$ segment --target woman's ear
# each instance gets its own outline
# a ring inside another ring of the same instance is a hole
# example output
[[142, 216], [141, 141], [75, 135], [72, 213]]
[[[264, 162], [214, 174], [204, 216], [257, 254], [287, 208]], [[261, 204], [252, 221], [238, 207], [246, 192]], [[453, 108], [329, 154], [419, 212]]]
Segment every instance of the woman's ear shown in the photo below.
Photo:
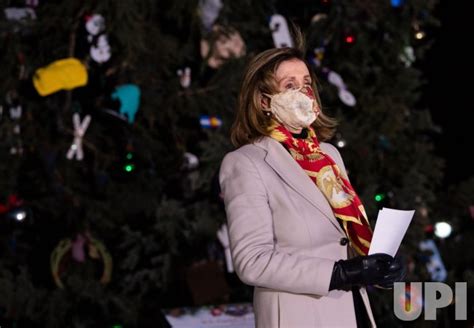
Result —
[[260, 99], [261, 99], [261, 105], [262, 109], [268, 111], [270, 107], [270, 100], [267, 96], [263, 95], [262, 95]]

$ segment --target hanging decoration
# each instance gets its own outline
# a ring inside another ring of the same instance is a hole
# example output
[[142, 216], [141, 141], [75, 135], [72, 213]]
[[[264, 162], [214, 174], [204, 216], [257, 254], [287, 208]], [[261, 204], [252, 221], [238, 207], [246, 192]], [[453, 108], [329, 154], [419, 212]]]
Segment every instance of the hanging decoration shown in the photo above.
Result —
[[29, 7], [37, 7], [39, 4], [39, 0], [25, 0], [25, 5]]
[[20, 122], [22, 117], [23, 110], [16, 91], [9, 91], [6, 96], [6, 105], [8, 106], [9, 116], [12, 123], [11, 131], [9, 136], [10, 150], [11, 155], [23, 155], [23, 147], [22, 143]]
[[201, 115], [200, 118], [200, 124], [202, 128], [217, 128], [221, 126], [222, 124], [222, 120], [218, 117], [217, 116]]
[[110, 60], [111, 56], [111, 47], [110, 47], [107, 34], [105, 34], [105, 20], [103, 16], [99, 14], [94, 14], [90, 16], [86, 16], [86, 20], [85, 27], [88, 33], [87, 40], [91, 44], [89, 52], [91, 58], [96, 62], [100, 64], [104, 63]]
[[180, 82], [180, 84], [184, 89], [189, 88], [189, 87], [191, 83], [191, 69], [188, 67], [183, 68], [185, 69], [179, 69], [177, 70], [177, 74], [179, 78]]
[[218, 17], [223, 5], [221, 0], [199, 0], [199, 12], [201, 20], [203, 26], [206, 31], [210, 31], [214, 23]]
[[234, 58], [239, 58], [246, 54], [246, 46], [239, 32], [234, 28], [227, 26], [214, 25], [211, 32], [207, 36], [201, 40], [200, 47], [201, 56], [206, 62], [209, 67], [216, 69], [218, 68], [228, 60]]
[[276, 48], [293, 47], [293, 41], [291, 37], [286, 19], [281, 15], [275, 14], [270, 17], [269, 27], [272, 32], [272, 37]]
[[[50, 263], [52, 275], [55, 283], [59, 288], [65, 288], [61, 277], [66, 274], [67, 269], [66, 264], [67, 263], [66, 259], [70, 258], [79, 263], [84, 263], [88, 260], [101, 260], [103, 268], [100, 280], [101, 284], [106, 284], [110, 282], [112, 271], [112, 259], [104, 244], [98, 240], [94, 238], [88, 233], [78, 234], [74, 239], [68, 238], [61, 240], [51, 254]], [[87, 256], [85, 251], [87, 248]]]
[[127, 119], [130, 124], [134, 123], [135, 116], [139, 108], [140, 102], [140, 89], [137, 85], [133, 84], [125, 84], [118, 86], [112, 94], [111, 97], [114, 100], [119, 100], [120, 104], [120, 108], [119, 110], [120, 114], [127, 118]]
[[21, 22], [29, 20], [36, 20], [36, 13], [34, 9], [29, 7], [10, 7], [4, 9], [4, 13], [7, 20], [12, 21]]
[[427, 269], [429, 272], [433, 281], [437, 281], [441, 282], [446, 280], [447, 276], [447, 272], [444, 265], [437, 247], [435, 243], [432, 239], [428, 239], [419, 243], [419, 247], [421, 251], [425, 251], [429, 253], [428, 259], [426, 265]]
[[71, 90], [78, 87], [86, 85], [88, 80], [88, 76], [86, 68], [82, 62], [75, 58], [68, 58], [64, 59], [58, 60], [45, 67], [39, 68], [34, 75], [33, 80], [34, 87], [41, 96], [46, 96], [61, 90]]
[[85, 133], [90, 123], [91, 119], [90, 115], [86, 115], [83, 121], [81, 123], [80, 117], [78, 113], [74, 113], [73, 116], [74, 135], [74, 139], [67, 153], [66, 157], [71, 161], [75, 156], [77, 161], [81, 161], [84, 157], [82, 145], [82, 140]]
[[401, 53], [399, 57], [401, 61], [405, 64], [405, 67], [410, 67], [415, 60], [416, 59], [415, 56], [413, 47], [409, 46], [405, 46], [407, 47], [404, 47], [404, 51]]
[[190, 171], [197, 168], [199, 165], [199, 158], [195, 155], [191, 153], [185, 151], [184, 156], [183, 169]]

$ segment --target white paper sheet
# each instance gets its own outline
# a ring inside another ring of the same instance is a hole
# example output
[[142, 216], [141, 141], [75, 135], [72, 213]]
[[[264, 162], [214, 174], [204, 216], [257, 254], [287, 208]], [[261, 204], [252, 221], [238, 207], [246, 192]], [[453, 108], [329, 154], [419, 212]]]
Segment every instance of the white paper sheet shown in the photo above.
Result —
[[383, 253], [395, 256], [398, 249], [411, 221], [415, 211], [413, 210], [406, 211], [387, 208], [383, 208], [379, 211], [368, 255], [378, 253]]

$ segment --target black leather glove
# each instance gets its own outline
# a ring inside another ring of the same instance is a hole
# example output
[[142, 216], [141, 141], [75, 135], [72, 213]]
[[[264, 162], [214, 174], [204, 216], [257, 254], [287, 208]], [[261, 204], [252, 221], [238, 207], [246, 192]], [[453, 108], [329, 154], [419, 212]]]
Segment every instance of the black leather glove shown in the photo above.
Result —
[[386, 283], [377, 284], [376, 287], [382, 288], [385, 289], [392, 289], [394, 284], [394, 282], [399, 282], [404, 280], [406, 276], [406, 267], [400, 257], [395, 257], [389, 268], [390, 275], [395, 279]]
[[383, 288], [389, 288], [393, 287], [393, 282], [400, 281], [405, 277], [405, 269], [401, 261], [394, 259], [391, 255], [380, 253], [364, 256], [359, 256], [346, 260], [341, 260], [335, 263], [330, 283], [329, 290], [337, 289], [346, 290], [350, 290], [353, 285], [358, 286], [373, 285], [377, 285]]

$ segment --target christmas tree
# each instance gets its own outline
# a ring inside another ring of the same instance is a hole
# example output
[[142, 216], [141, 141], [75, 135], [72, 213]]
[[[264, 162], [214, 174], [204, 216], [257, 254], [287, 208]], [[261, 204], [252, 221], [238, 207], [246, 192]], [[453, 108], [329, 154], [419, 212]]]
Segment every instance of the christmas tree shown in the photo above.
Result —
[[[173, 1], [11, 1], [3, 1], [0, 25], [0, 58], [3, 66], [0, 89], [0, 324], [22, 327], [102, 326], [161, 327], [160, 309], [179, 306], [251, 301], [251, 289], [239, 282], [234, 273], [226, 273], [224, 248], [215, 234], [226, 220], [217, 180], [220, 161], [232, 148], [229, 137], [243, 67], [256, 53], [275, 46], [271, 18], [281, 15], [301, 29], [307, 37], [307, 56], [318, 78], [324, 111], [341, 121], [333, 143], [340, 148], [353, 185], [363, 200], [372, 224], [381, 206], [418, 210], [399, 253], [411, 267], [408, 278], [413, 281], [431, 280], [418, 246], [431, 222], [429, 212], [436, 210], [437, 191], [442, 178], [442, 161], [434, 155], [432, 135], [437, 132], [429, 111], [418, 103], [424, 78], [417, 64], [433, 41], [429, 32], [437, 28], [433, 1], [291, 1]], [[400, 325], [392, 313], [392, 293], [370, 290], [377, 322], [385, 328]], [[212, 281], [201, 280], [205, 276], [218, 277]], [[472, 190], [468, 182], [462, 190]], [[457, 209], [465, 205], [453, 202]]]

